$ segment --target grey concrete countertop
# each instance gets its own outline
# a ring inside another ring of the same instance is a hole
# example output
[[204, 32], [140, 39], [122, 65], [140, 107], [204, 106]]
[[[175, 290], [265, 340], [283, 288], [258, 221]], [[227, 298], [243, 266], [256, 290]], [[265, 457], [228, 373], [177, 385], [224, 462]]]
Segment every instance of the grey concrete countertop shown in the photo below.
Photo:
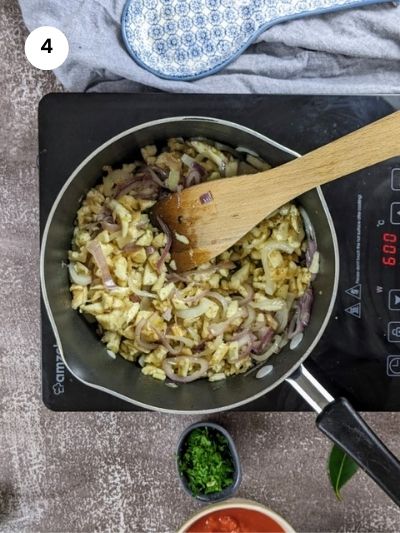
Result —
[[[0, 4], [1, 69], [0, 88], [0, 247], [2, 280], [0, 284], [0, 531], [115, 531], [156, 532], [173, 531], [199, 506], [182, 492], [174, 468], [174, 450], [180, 431], [200, 417], [190, 416], [180, 417], [157, 414], [107, 413], [56, 413], [48, 411], [41, 402], [40, 363], [38, 254], [39, 248], [37, 150], [37, 104], [44, 93], [61, 90], [51, 74], [37, 71], [26, 62], [23, 49], [26, 34], [16, 2], [2, 0]], [[369, 531], [394, 532], [400, 530], [400, 510], [363, 474], [359, 473], [343, 491], [344, 502], [336, 500], [329, 485], [325, 469], [330, 444], [315, 428], [314, 416], [310, 414], [230, 413], [212, 417], [230, 430], [235, 438], [242, 461], [244, 476], [239, 495], [260, 501], [284, 516], [298, 532]], [[396, 453], [400, 454], [400, 414], [368, 414], [366, 419]]]

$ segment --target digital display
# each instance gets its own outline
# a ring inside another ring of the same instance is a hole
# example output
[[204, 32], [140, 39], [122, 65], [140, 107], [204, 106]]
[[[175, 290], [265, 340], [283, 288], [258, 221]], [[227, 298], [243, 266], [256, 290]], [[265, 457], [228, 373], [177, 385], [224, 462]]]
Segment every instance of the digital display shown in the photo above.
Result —
[[397, 263], [397, 248], [398, 236], [393, 233], [384, 232], [382, 235], [382, 248], [381, 246], [382, 254], [382, 262], [384, 266], [394, 267]]

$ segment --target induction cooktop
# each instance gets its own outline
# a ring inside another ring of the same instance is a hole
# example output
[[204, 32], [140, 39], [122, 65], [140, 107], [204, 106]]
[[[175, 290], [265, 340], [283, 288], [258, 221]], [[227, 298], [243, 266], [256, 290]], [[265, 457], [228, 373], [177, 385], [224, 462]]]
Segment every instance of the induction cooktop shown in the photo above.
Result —
[[[333, 396], [345, 396], [361, 411], [400, 411], [400, 157], [375, 166], [323, 187], [323, 191], [333, 218], [339, 242], [340, 264], [339, 289], [331, 319], [321, 340], [305, 365]], [[40, 222], [42, 232], [50, 209], [61, 187], [78, 164], [97, 147], [116, 134], [141, 123], [170, 116], [195, 115], [217, 117], [247, 126], [300, 153], [304, 153], [390, 113], [400, 107], [400, 96], [290, 96], [268, 95], [202, 95], [146, 93], [142, 94], [51, 94], [42, 99], [39, 110]], [[43, 399], [46, 406], [56, 411], [102, 411], [113, 410], [140, 411], [138, 407], [81, 383], [66, 369], [60, 356], [45, 309], [42, 303], [42, 373]], [[241, 408], [246, 411], [296, 411], [309, 410], [308, 406], [288, 384], [283, 383], [267, 395]]]

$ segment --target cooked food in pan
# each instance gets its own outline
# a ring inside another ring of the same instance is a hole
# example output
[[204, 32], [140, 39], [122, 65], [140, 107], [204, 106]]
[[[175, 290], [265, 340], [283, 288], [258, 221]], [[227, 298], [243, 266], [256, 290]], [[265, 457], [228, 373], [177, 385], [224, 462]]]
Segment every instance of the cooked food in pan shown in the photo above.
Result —
[[[186, 383], [203, 377], [214, 381], [245, 372], [258, 363], [266, 360], [290, 341], [294, 347], [301, 341], [303, 331], [309, 321], [313, 297], [311, 283], [318, 271], [319, 257], [312, 227], [305, 212], [292, 203], [284, 206], [260, 223], [231, 248], [213, 260], [195, 270], [178, 274], [170, 253], [171, 235], [167, 226], [159, 219], [160, 230], [150, 222], [149, 211], [156, 201], [169, 193], [205, 181], [255, 172], [269, 166], [255, 154], [241, 147], [235, 149], [203, 139], [171, 138], [161, 150], [152, 145], [141, 148], [142, 159], [118, 168], [105, 167], [102, 181], [87, 193], [77, 214], [69, 260], [69, 270], [71, 281], [72, 307], [98, 323], [98, 331], [111, 357], [119, 355], [140, 365], [143, 373], [158, 379]], [[186, 237], [175, 235], [178, 240]]]

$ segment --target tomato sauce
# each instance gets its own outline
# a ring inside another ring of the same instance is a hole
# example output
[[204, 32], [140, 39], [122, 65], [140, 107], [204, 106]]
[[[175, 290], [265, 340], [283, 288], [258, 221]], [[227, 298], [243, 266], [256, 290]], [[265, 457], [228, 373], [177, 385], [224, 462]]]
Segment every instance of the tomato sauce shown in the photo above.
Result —
[[285, 533], [281, 526], [277, 524], [275, 520], [259, 511], [241, 508], [232, 508], [212, 512], [201, 518], [188, 528], [187, 533]]

